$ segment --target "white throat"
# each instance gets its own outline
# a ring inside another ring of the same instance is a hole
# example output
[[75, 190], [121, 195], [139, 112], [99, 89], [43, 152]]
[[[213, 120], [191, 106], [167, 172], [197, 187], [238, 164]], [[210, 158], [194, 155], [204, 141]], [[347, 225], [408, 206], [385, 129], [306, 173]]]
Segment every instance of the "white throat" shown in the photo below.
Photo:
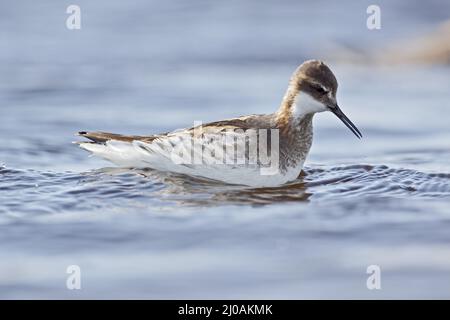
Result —
[[327, 107], [319, 101], [315, 99], [307, 93], [303, 92], [299, 92], [296, 97], [292, 106], [292, 114], [294, 118], [299, 119], [308, 114], [327, 111]]

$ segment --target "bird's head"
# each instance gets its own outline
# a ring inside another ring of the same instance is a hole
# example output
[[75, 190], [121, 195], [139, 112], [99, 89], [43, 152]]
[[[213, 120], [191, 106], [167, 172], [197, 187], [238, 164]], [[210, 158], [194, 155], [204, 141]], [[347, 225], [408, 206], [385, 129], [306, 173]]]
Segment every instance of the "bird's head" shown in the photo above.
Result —
[[336, 94], [338, 86], [337, 81], [333, 73], [327, 65], [321, 61], [315, 60], [309, 60], [300, 65], [293, 74], [290, 81], [287, 97], [291, 95], [292, 99], [290, 104], [291, 110], [294, 117], [298, 117], [307, 114], [326, 111], [330, 111], [336, 115], [359, 139], [363, 136], [358, 129], [343, 112], [338, 105], [336, 98]]

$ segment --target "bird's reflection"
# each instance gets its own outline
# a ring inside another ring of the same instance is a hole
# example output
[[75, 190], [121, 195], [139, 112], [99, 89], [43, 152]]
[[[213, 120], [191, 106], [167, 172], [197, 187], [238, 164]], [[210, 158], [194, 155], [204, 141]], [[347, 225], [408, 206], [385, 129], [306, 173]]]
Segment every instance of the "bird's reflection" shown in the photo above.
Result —
[[254, 188], [245, 186], [225, 184], [221, 182], [202, 178], [147, 169], [102, 168], [95, 171], [100, 174], [119, 175], [125, 173], [132, 173], [148, 179], [155, 185], [161, 186], [151, 192], [152, 196], [159, 197], [164, 200], [177, 203], [181, 205], [204, 206], [227, 205], [237, 205], [241, 204], [257, 206], [283, 202], [306, 202], [312, 194], [308, 192], [304, 179], [305, 174], [302, 172], [298, 178], [293, 182], [279, 187], [269, 188]]

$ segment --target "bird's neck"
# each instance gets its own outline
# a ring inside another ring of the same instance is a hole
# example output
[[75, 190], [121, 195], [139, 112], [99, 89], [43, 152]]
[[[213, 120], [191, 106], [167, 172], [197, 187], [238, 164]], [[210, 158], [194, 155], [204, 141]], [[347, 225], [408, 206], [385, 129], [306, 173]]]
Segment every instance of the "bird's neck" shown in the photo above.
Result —
[[311, 107], [313, 103], [312, 99], [309, 95], [298, 90], [290, 86], [287, 91], [278, 110], [275, 115], [275, 119], [277, 126], [281, 132], [287, 132], [299, 130], [299, 126], [305, 125], [305, 121], [310, 123], [314, 114], [315, 110]]
[[290, 168], [296, 168], [303, 163], [310, 149], [312, 142], [313, 131], [312, 128], [312, 120], [314, 113], [309, 111], [309, 107], [304, 104], [304, 100], [299, 99], [301, 94], [305, 94], [307, 93], [296, 92], [288, 89], [279, 109], [275, 114], [276, 125], [279, 130], [280, 142], [280, 153], [284, 155], [280, 164], [281, 170], [287, 170]]

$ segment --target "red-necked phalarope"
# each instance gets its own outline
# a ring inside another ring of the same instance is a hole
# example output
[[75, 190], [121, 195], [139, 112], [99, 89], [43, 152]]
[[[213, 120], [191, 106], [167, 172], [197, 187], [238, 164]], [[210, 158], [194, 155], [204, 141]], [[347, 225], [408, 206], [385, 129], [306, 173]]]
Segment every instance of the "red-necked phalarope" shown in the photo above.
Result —
[[[267, 187], [278, 186], [296, 179], [299, 175], [311, 146], [313, 133], [312, 124], [313, 115], [318, 112], [329, 111], [333, 112], [358, 138], [362, 137], [361, 133], [340, 109], [336, 101], [337, 81], [331, 70], [322, 61], [310, 60], [299, 66], [291, 77], [287, 91], [278, 110], [274, 114], [262, 115], [251, 115], [209, 123], [167, 133], [147, 136], [130, 136], [101, 132], [81, 132], [77, 133], [91, 141], [76, 142], [83, 148], [118, 165], [128, 167], [149, 168], [203, 177], [228, 183], [246, 185], [256, 187]], [[181, 159], [179, 154], [190, 155]]]

